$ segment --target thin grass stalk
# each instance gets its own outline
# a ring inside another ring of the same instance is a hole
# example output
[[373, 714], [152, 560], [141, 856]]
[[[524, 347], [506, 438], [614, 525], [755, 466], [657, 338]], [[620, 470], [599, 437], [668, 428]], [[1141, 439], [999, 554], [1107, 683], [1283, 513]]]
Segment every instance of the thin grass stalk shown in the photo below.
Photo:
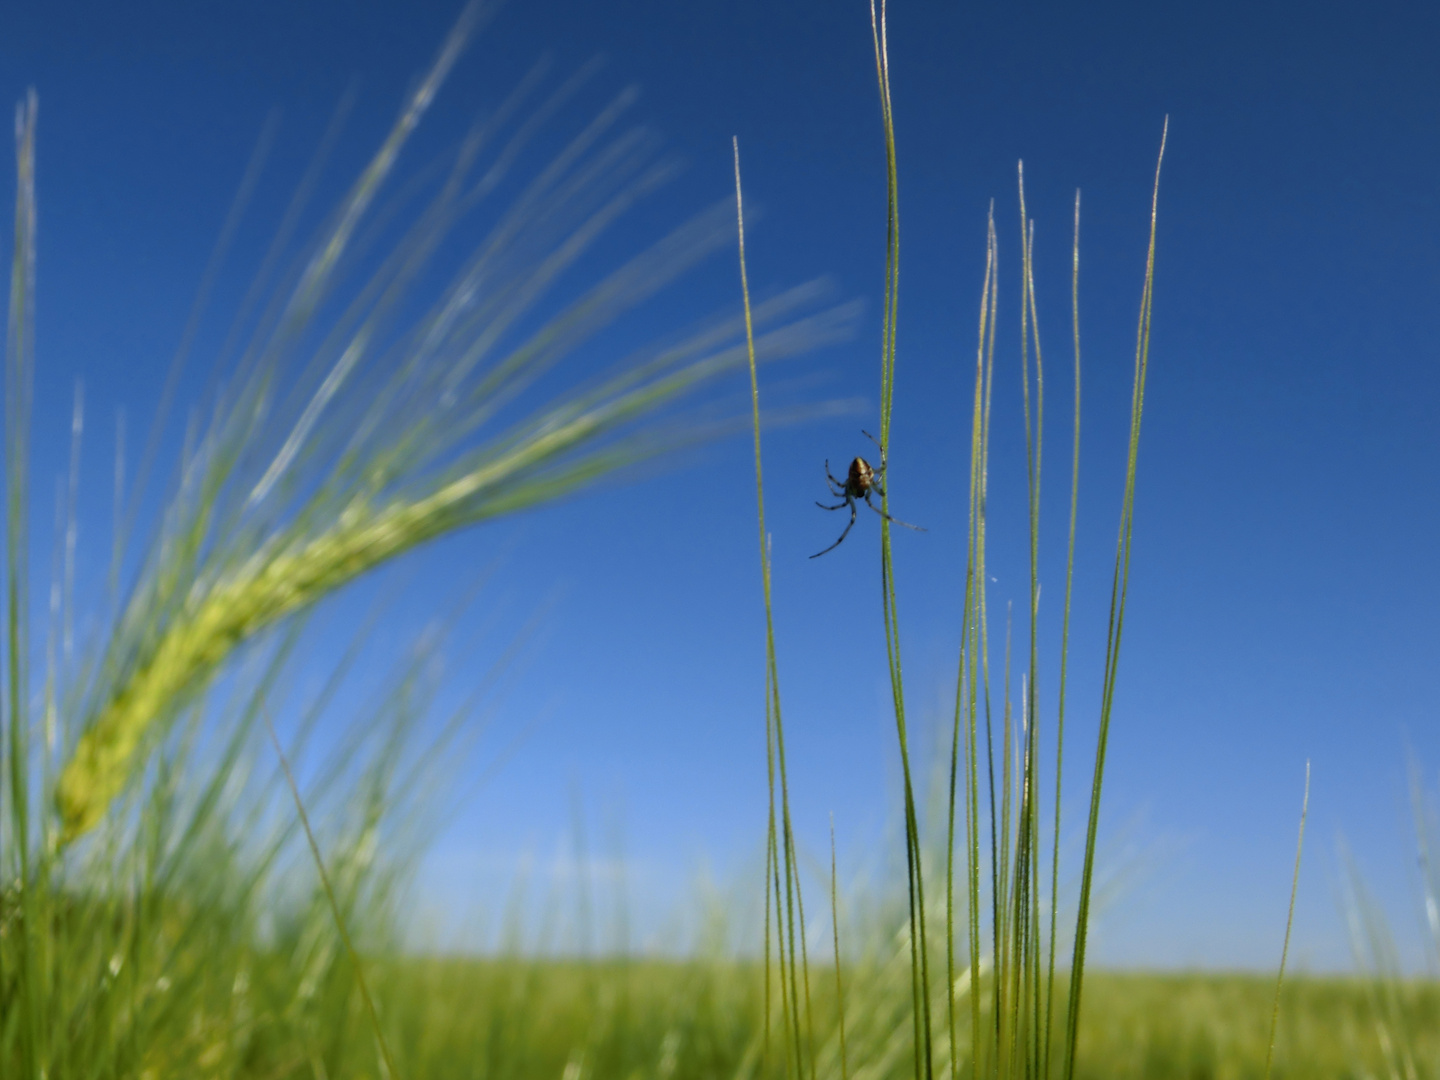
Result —
[[[783, 918], [784, 936], [779, 941], [786, 963], [782, 976], [788, 972], [788, 1010], [787, 1020], [792, 1037], [797, 1079], [804, 1075], [805, 1053], [801, 1015], [801, 981], [803, 977], [808, 1002], [808, 971], [801, 968], [805, 960], [803, 950], [797, 954], [796, 940], [801, 931], [797, 924], [797, 909], [799, 897], [798, 868], [788, 810], [788, 784], [785, 765], [782, 722], [777, 708], [774, 713], [775, 758], [780, 784], [780, 858], [776, 870], [783, 869]], [[770, 683], [772, 708], [779, 702], [773, 678]], [[777, 894], [777, 916], [782, 898]], [[777, 889], [782, 880], [777, 875]], [[800, 917], [803, 923], [803, 908]]]
[[[782, 859], [779, 846], [778, 824], [771, 841], [772, 853], [772, 878], [769, 887], [773, 889], [775, 910], [776, 949], [780, 992], [780, 1021], [785, 1035], [783, 1060], [787, 1062], [794, 1061], [795, 1075], [800, 1076], [801, 1065], [797, 1032], [798, 1024], [792, 1021], [793, 980], [787, 947], [788, 938], [785, 932], [784, 911], [784, 886], [782, 880]], [[773, 737], [771, 753], [773, 759]]]
[[1015, 1066], [1029, 1077], [1034, 1063], [1037, 1009], [1034, 998], [1036, 990], [1035, 967], [1038, 955], [1036, 893], [1035, 887], [1037, 863], [1035, 856], [1037, 835], [1036, 792], [1038, 741], [1038, 718], [1031, 713], [1027, 678], [1022, 693], [1022, 729], [1020, 789], [1021, 809], [1017, 822], [1017, 850], [1014, 923], [1015, 929]]
[[1030, 984], [1029, 1002], [1030, 1048], [1031, 1076], [1040, 1076], [1043, 1053], [1042, 1043], [1046, 1035], [1045, 1029], [1043, 963], [1044, 947], [1043, 924], [1041, 914], [1041, 866], [1039, 794], [1041, 780], [1036, 749], [1036, 769], [1031, 781], [1036, 791], [1035, 806], [1032, 816], [1030, 891], [1030, 962], [1028, 973]]
[[[783, 1030], [786, 1034], [784, 1059], [788, 1061], [794, 1056], [796, 1075], [800, 1075], [801, 1063], [799, 1055], [798, 1021], [792, 1022], [793, 981], [792, 966], [787, 955], [787, 941], [784, 898], [785, 888], [782, 882], [782, 868], [784, 861], [780, 848], [780, 829], [776, 811], [775, 785], [776, 773], [773, 706], [769, 680], [767, 676], [766, 695], [767, 774], [770, 795], [767, 837], [767, 908], [773, 891], [775, 939], [780, 991], [780, 1013]], [[768, 1041], [769, 1015], [767, 1011], [766, 1035]], [[767, 1010], [768, 1006], [768, 984], [767, 980]]]
[[[1041, 1040], [1048, 1038], [1048, 1030], [1042, 1022], [1040, 960], [1043, 943], [1039, 910], [1040, 818], [1040, 725], [1038, 628], [1040, 595], [1039, 566], [1040, 504], [1044, 396], [1043, 361], [1038, 325], [1038, 315], [1034, 277], [1034, 220], [1023, 235], [1026, 249], [1024, 268], [1026, 302], [1030, 315], [1029, 321], [1035, 360], [1035, 421], [1030, 473], [1032, 479], [1030, 495], [1031, 563], [1031, 656], [1028, 704], [1030, 753], [1027, 758], [1026, 792], [1029, 803], [1027, 814], [1029, 829], [1028, 849], [1030, 904], [1029, 918], [1030, 986], [1031, 1069], [1038, 1075], [1041, 1067]], [[1024, 219], [1023, 171], [1020, 175], [1020, 195]], [[1025, 380], [1027, 391], [1026, 411], [1028, 428], [1028, 374]]]
[[1440, 879], [1432, 850], [1434, 819], [1428, 809], [1422, 774], [1418, 761], [1412, 751], [1409, 755], [1408, 768], [1412, 818], [1415, 830], [1421, 890], [1426, 919], [1432, 962], [1440, 962], [1440, 894]]
[[114, 464], [112, 472], [112, 491], [111, 550], [106, 584], [107, 614], [111, 621], [117, 621], [120, 614], [120, 579], [125, 550], [123, 541], [124, 531], [126, 467], [126, 415], [122, 406], [116, 410]]
[[298, 815], [318, 874], [339, 934], [354, 971], [356, 983], [362, 997], [387, 1077], [391, 1080], [398, 1080], [399, 1075], [396, 1070], [358, 954], [351, 939], [342, 910], [309, 821], [300, 791], [280, 742], [269, 711], [261, 705], [261, 710], [267, 731], [293, 797]]
[[832, 812], [830, 820], [831, 858], [831, 907], [837, 1002], [837, 1016], [841, 1071], [841, 1080], [848, 1080], [849, 1073], [846, 1037], [844, 991], [841, 953], [838, 896], [838, 875], [836, 853], [834, 819]]
[[[55, 770], [54, 756], [58, 731], [58, 682], [59, 678], [58, 639], [60, 619], [63, 538], [66, 527], [65, 517], [66, 503], [64, 484], [57, 480], [48, 610], [46, 623], [44, 676], [41, 710], [41, 745], [40, 776], [42, 805]], [[40, 840], [42, 851], [46, 844], [47, 820], [42, 815]]]
[[[764, 877], [762, 883], [764, 898], [763, 992], [762, 999], [763, 1019], [761, 1053], [761, 1074], [768, 1077], [768, 1065], [770, 1042], [772, 977], [771, 970], [771, 936], [772, 930], [771, 881], [774, 853], [773, 799], [768, 821]], [[770, 741], [767, 687], [767, 708], [766, 731], [767, 764], [770, 757]], [[773, 766], [766, 773], [773, 778]], [[773, 779], [770, 785], [773, 792]]]
[[1338, 853], [1344, 868], [1344, 906], [1355, 965], [1364, 973], [1363, 983], [1377, 1042], [1385, 1061], [1387, 1075], [1395, 1080], [1418, 1080], [1421, 1076], [1412, 1049], [1412, 1039], [1400, 994], [1401, 982], [1400, 966], [1393, 939], [1382, 913], [1366, 887], [1363, 875], [1343, 839]]
[[[994, 207], [992, 199], [988, 216], [987, 233], [991, 264], [996, 269], [992, 275], [988, 321], [989, 335], [985, 345], [985, 395], [983, 411], [980, 472], [981, 492], [977, 525], [979, 558], [977, 623], [980, 648], [980, 669], [986, 739], [987, 786], [990, 816], [990, 859], [992, 887], [992, 967], [995, 971], [991, 988], [995, 1014], [994, 1025], [995, 1040], [992, 1055], [997, 1070], [1001, 1028], [1001, 984], [997, 966], [1000, 958], [1001, 896], [999, 869], [996, 857], [998, 849], [992, 728], [992, 709], [989, 675], [989, 618], [986, 561], [989, 434], [993, 396], [995, 339], [998, 322], [998, 240], [994, 225]], [[978, 761], [976, 748], [972, 737], [972, 759]]]
[[[973, 678], [967, 680], [975, 653], [972, 641], [974, 594], [976, 587], [976, 551], [974, 536], [978, 482], [976, 472], [979, 462], [980, 413], [983, 384], [984, 331], [993, 262], [987, 241], [987, 260], [981, 301], [980, 332], [972, 422], [972, 446], [967, 509], [967, 560], [965, 589], [962, 606], [962, 632], [957, 668], [957, 682], [952, 734], [947, 804], [946, 887], [947, 1012], [951, 1053], [951, 1079], [958, 1077], [957, 1028], [955, 994], [955, 875], [957, 782], [961, 759], [962, 717], [965, 712], [967, 686], [973, 687]], [[967, 860], [969, 954], [971, 960], [972, 1040], [972, 1073], [978, 1067], [979, 1003], [978, 961], [978, 864], [973, 856]], [[965, 786], [967, 854], [979, 843], [972, 836], [975, 822], [971, 804], [973, 747], [965, 757]], [[968, 715], [973, 721], [973, 691]]]
[[1036, 799], [1034, 758], [1038, 750], [1035, 737], [1036, 717], [1028, 711], [1028, 676], [1022, 684], [1022, 732], [1019, 787], [1020, 809], [1017, 819], [1017, 854], [1014, 922], [1016, 926], [1016, 984], [1015, 1011], [1017, 1035], [1016, 1069], [1028, 1076], [1034, 1036], [1034, 1014], [1031, 1010], [1033, 990], [1032, 970], [1035, 956], [1033, 905], [1035, 803]]
[[1281, 997], [1298, 888], [1305, 827], [1308, 814], [1308, 803], [1310, 787], [1310, 764], [1307, 759], [1305, 784], [1297, 843], [1297, 847], [1282, 955], [1277, 978], [1268, 1043], [1264, 1080], [1269, 1080], [1272, 1069], [1278, 1024]]
[[[1019, 965], [1017, 961], [1016, 896], [1019, 880], [1016, 874], [1018, 862], [1018, 837], [1011, 834], [1018, 814], [1016, 766], [1019, 755], [1015, 749], [1017, 739], [1016, 702], [1011, 689], [1011, 668], [1013, 644], [1013, 604], [1007, 604], [1007, 626], [1005, 660], [1006, 669], [1002, 764], [1002, 877], [1003, 893], [1001, 938], [1003, 950], [996, 964], [996, 975], [1003, 988], [1002, 1009], [1002, 1042], [999, 1059], [1002, 1076], [1009, 1077], [1013, 1074], [1016, 1049], [1019, 991], [1016, 981]], [[1020, 702], [1023, 708], [1023, 675]]]
[[967, 566], [967, 575], [962, 634], [958, 667], [956, 705], [952, 733], [947, 800], [946, 861], [946, 936], [946, 999], [948, 1034], [950, 1049], [950, 1080], [958, 1080], [959, 1060], [957, 1034], [955, 991], [955, 961], [956, 949], [954, 922], [955, 896], [955, 810], [959, 764], [961, 702], [963, 697], [968, 617], [969, 591], [972, 587], [971, 574]]
[[[774, 633], [770, 558], [765, 516], [758, 379], [753, 323], [745, 255], [744, 218], [738, 138], [732, 140], [735, 173], [738, 252], [751, 391], [753, 433], [756, 470], [758, 530], [766, 622], [766, 682], [767, 740], [773, 747], [770, 788], [770, 849], [775, 845], [775, 809], [774, 766], [778, 766], [780, 781], [780, 807], [788, 935], [782, 935], [779, 943], [783, 954], [787, 936], [790, 954], [790, 1013], [792, 1018], [797, 1076], [804, 1073], [800, 1021], [800, 998], [795, 951], [797, 909], [800, 944], [799, 970], [803, 980], [806, 1027], [810, 1042], [810, 1068], [814, 1074], [813, 1027], [803, 909], [792, 824], [790, 815], [778, 671]], [[777, 928], [781, 924], [777, 907]]]
[[[61, 699], [71, 696], [66, 684], [73, 669], [74, 640], [75, 566], [78, 531], [78, 501], [81, 452], [84, 427], [84, 383], [76, 380], [72, 409], [68, 476], [62, 497], [57, 497], [57, 542], [58, 572], [52, 584], [51, 616], [54, 628], [51, 638], [52, 646], [58, 640], [58, 654], [52, 649], [48, 663], [41, 795], [42, 805], [50, 805], [57, 777]], [[53, 816], [42, 813], [40, 841], [47, 852], [55, 843]]]
[[1079, 255], [1080, 192], [1076, 189], [1072, 265], [1072, 321], [1074, 352], [1074, 392], [1072, 476], [1066, 577], [1060, 648], [1056, 749], [1056, 769], [1051, 877], [1051, 893], [1049, 939], [1049, 959], [1045, 1007], [1045, 1041], [1042, 1076], [1048, 1078], [1050, 1074], [1059, 897], [1060, 818], [1063, 769], [1064, 731], [1068, 665], [1068, 646], [1073, 585], [1075, 541], [1078, 504], [1081, 416], [1081, 362], [1078, 297]]
[[1009, 1050], [1012, 1044], [1010, 1033], [1013, 1018], [1010, 982], [1012, 945], [1010, 931], [1012, 878], [1011, 873], [1011, 844], [1013, 740], [1013, 701], [1011, 688], [1013, 623], [1013, 604], [1007, 604], [1006, 630], [1003, 663], [1004, 671], [1000, 761], [1001, 782], [998, 855], [992, 850], [992, 860], [996, 860], [997, 896], [996, 949], [994, 962], [997, 1021], [997, 1065], [1001, 1075], [1008, 1075]]
[[993, 717], [988, 707], [985, 711], [985, 750], [987, 770], [987, 791], [990, 813], [989, 820], [990, 830], [991, 910], [992, 919], [991, 940], [993, 970], [992, 991], [994, 1019], [993, 1024], [995, 1040], [993, 1051], [996, 1056], [995, 1066], [999, 1068], [998, 1052], [1002, 1042], [1004, 987], [1001, 975], [1004, 954], [1003, 935], [1003, 895], [1000, 856], [1001, 847], [998, 831], [1000, 819], [996, 799], [995, 755], [993, 745]]
[[1153, 192], [1150, 232], [1138, 330], [1129, 442], [1119, 537], [1108, 624], [1100, 716], [1075, 935], [1066, 1028], [1066, 1080], [1073, 1080], [1096, 844], [1104, 767], [1123, 628], [1133, 527], [1135, 482], [1148, 360], [1154, 271], [1159, 179], [1168, 129], [1168, 115], [1163, 129]]
[[[978, 1068], [979, 1009], [978, 838], [978, 791], [974, 772], [975, 658], [979, 648], [976, 641], [977, 571], [983, 574], [983, 558], [977, 544], [978, 515], [983, 512], [980, 506], [982, 447], [982, 401], [984, 390], [985, 332], [994, 263], [993, 252], [987, 236], [987, 258], [980, 313], [980, 338], [978, 347], [972, 418], [971, 457], [967, 518], [968, 548], [965, 592], [962, 608], [962, 635], [958, 667], [956, 701], [952, 737], [947, 816], [947, 1004], [951, 1046], [956, 1047], [954, 904], [955, 815], [962, 712], [967, 714], [968, 751], [965, 757], [967, 868], [972, 1015], [972, 1072]], [[952, 1078], [958, 1074], [958, 1054], [951, 1052]]]
[[[808, 1057], [812, 1080], [815, 1075], [813, 1023], [803, 905], [799, 876], [798, 855], [789, 811], [788, 784], [783, 739], [783, 728], [779, 712], [778, 683], [772, 680], [772, 693], [775, 704], [777, 761], [781, 783], [781, 803], [786, 875], [787, 927], [791, 981], [791, 1009], [796, 1046], [797, 1078], [804, 1075], [804, 1064]], [[802, 1029], [802, 994], [804, 1025]]]
[[[40, 765], [40, 800], [43, 807], [52, 793], [57, 767], [61, 687], [70, 663], [72, 648], [72, 613], [79, 459], [83, 421], [83, 382], [77, 380], [73, 397], [68, 477], [64, 480], [57, 479], [51, 575], [46, 632], [44, 682], [42, 693], [42, 739]], [[49, 815], [40, 814], [38, 842], [47, 851], [53, 843], [53, 821]]]
[[[900, 649], [898, 615], [894, 582], [888, 502], [888, 475], [881, 506], [886, 515], [881, 524], [881, 583], [888, 660], [904, 781], [910, 915], [916, 1076], [927, 1080], [933, 1077], [933, 1054], [922, 854], [909, 758]], [[881, 0], [879, 11], [871, 0], [872, 33], [881, 103], [887, 167], [887, 241], [885, 298], [882, 325], [880, 436], [882, 470], [887, 462], [895, 376], [899, 260], [898, 193], [895, 138], [889, 80], [885, 0]]]
[[809, 1063], [811, 1080], [816, 1079], [816, 1048], [811, 987], [808, 958], [808, 943], [802, 895], [800, 891], [798, 854], [792, 830], [790, 836], [791, 864], [794, 868], [796, 903], [799, 931], [801, 984], [804, 995], [805, 1036]]
[[[6, 531], [4, 752], [8, 755], [11, 862], [8, 876], [0, 850], [0, 896], [5, 892], [6, 877], [12, 877], [20, 914], [20, 934], [15, 981], [19, 988], [21, 1061], [36, 1076], [45, 1065], [44, 978], [40, 927], [45, 858], [32, 865], [29, 781], [30, 754], [27, 659], [29, 655], [28, 600], [28, 515], [29, 439], [35, 344], [35, 264], [37, 217], [35, 195], [35, 140], [38, 100], [32, 89], [16, 110], [17, 185], [6, 363]], [[0, 987], [7, 973], [0, 968]], [[0, 827], [0, 845], [6, 840]]]
[[[1016, 168], [1022, 244], [1021, 345], [1022, 398], [1026, 447], [1030, 571], [1029, 650], [1028, 675], [1025, 681], [1022, 710], [1026, 717], [1021, 812], [1017, 828], [1017, 899], [1016, 922], [1025, 929], [1016, 933], [1021, 972], [1017, 970], [1017, 983], [1030, 980], [1038, 946], [1034, 936], [1038, 929], [1032, 913], [1036, 899], [1035, 882], [1038, 842], [1038, 755], [1040, 724], [1038, 697], [1039, 672], [1038, 619], [1040, 590], [1039, 563], [1040, 505], [1043, 435], [1043, 359], [1039, 340], [1033, 267], [1034, 225], [1026, 211], [1022, 161]], [[1032, 411], [1029, 347], [1034, 339], [1035, 387]], [[1033, 1008], [1027, 1028], [1027, 1040], [1033, 1037], [1038, 1008]], [[1027, 995], [1034, 995], [1034, 985], [1027, 987]], [[1038, 1057], [1030, 1066], [1038, 1072]]]
[[985, 585], [985, 457], [988, 433], [985, 426], [985, 402], [987, 387], [987, 323], [992, 317], [996, 282], [996, 251], [992, 215], [987, 227], [986, 271], [981, 298], [972, 417], [970, 477], [969, 482], [967, 578], [962, 642], [968, 641], [968, 659], [963, 653], [957, 698], [955, 738], [958, 742], [962, 690], [966, 689], [966, 808], [969, 920], [972, 1080], [979, 1080], [983, 1047], [981, 1017], [980, 952], [980, 861], [978, 749], [977, 730], [981, 644]]
[[1015, 776], [1014, 857], [1009, 895], [1012, 903], [1008, 917], [1010, 945], [1008, 979], [1010, 984], [1008, 1017], [1010, 1021], [1007, 1075], [1016, 1075], [1028, 1066], [1032, 1023], [1027, 1009], [1031, 992], [1030, 971], [1033, 955], [1031, 904], [1033, 809], [1033, 757], [1036, 751], [1034, 718], [1030, 713], [1028, 673], [1021, 676], [1021, 689], [1018, 699], [1019, 718], [1015, 727], [1014, 762]]
[[189, 313], [175, 352], [172, 357], [136, 474], [136, 483], [130, 494], [130, 507], [116, 542], [123, 549], [129, 534], [133, 529], [158, 452], [184, 369], [215, 283], [257, 184], [279, 128], [279, 112], [272, 110], [261, 131], [219, 234], [199, 280]]

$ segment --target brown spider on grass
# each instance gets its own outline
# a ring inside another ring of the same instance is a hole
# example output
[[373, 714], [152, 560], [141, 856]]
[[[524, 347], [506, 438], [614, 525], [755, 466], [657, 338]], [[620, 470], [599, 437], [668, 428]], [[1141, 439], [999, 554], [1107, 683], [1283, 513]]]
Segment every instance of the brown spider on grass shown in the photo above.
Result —
[[850, 510], [850, 520], [838, 539], [830, 546], [809, 558], [817, 558], [839, 546], [846, 537], [856, 521], [857, 507], [856, 500], [862, 498], [869, 507], [887, 521], [918, 531], [927, 531], [922, 527], [905, 522], [886, 513], [871, 502], [872, 491], [884, 496], [883, 480], [887, 465], [886, 448], [868, 432], [862, 431], [880, 450], [880, 467], [876, 470], [863, 457], [857, 457], [851, 462], [846, 480], [842, 483], [829, 472], [828, 458], [825, 463], [826, 477], [834, 496], [844, 500], [830, 507], [817, 501], [819, 508], [831, 511], [843, 509], [848, 506]]

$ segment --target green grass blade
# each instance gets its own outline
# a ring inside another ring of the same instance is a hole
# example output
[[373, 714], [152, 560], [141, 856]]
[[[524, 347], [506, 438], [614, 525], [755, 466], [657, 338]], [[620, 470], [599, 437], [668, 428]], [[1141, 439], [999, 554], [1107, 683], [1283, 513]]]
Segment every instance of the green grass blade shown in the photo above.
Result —
[[[735, 178], [738, 252], [751, 397], [756, 477], [758, 533], [766, 624], [766, 701], [768, 741], [773, 747], [770, 789], [770, 851], [776, 848], [776, 806], [774, 776], [779, 773], [779, 847], [776, 874], [784, 867], [784, 911], [782, 915], [777, 894], [776, 925], [782, 964], [782, 986], [785, 981], [785, 953], [788, 947], [788, 975], [789, 1026], [797, 1075], [803, 1075], [807, 1056], [812, 1077], [815, 1069], [813, 1023], [803, 905], [788, 795], [788, 780], [774, 632], [770, 556], [765, 517], [759, 395], [755, 339], [745, 254], [744, 216], [738, 138], [732, 141]], [[804, 1020], [801, 1013], [803, 995]]]
[[1307, 760], [1305, 784], [1293, 876], [1282, 955], [1277, 976], [1264, 1075], [1265, 1080], [1269, 1080], [1272, 1069], [1280, 1007], [1281, 991], [1283, 986], [1298, 887], [1305, 828], [1308, 812], [1308, 804], [1310, 789], [1310, 764]]
[[358, 953], [353, 944], [340, 904], [310, 823], [300, 791], [282, 747], [269, 711], [261, 707], [268, 733], [294, 801], [299, 819], [339, 933], [354, 970], [356, 984], [361, 994], [388, 1080], [398, 1080], [398, 1074], [380, 1023], [378, 1013]]
[[1065, 1080], [1073, 1080], [1081, 1000], [1101, 791], [1123, 626], [1133, 524], [1135, 479], [1148, 359], [1160, 171], [1168, 129], [1168, 116], [1163, 130], [1153, 192], [1150, 233], [1138, 331], [1129, 442], [1115, 572], [1112, 587], [1103, 680], [1099, 729], [1092, 782], [1083, 871], [1076, 924], [1067, 1015]]
[[[4, 751], [8, 766], [8, 831], [0, 821], [0, 845], [10, 844], [8, 867], [0, 849], [0, 892], [17, 889], [21, 916], [19, 948], [15, 951], [15, 980], [19, 988], [21, 1056], [26, 1068], [37, 1075], [46, 1067], [44, 1000], [48, 974], [45, 969], [40, 928], [44, 901], [46, 856], [33, 861], [29, 770], [31, 764], [28, 665], [28, 525], [29, 433], [34, 374], [36, 214], [35, 187], [35, 138], [38, 101], [33, 89], [16, 109], [17, 186], [6, 361], [6, 502]], [[8, 973], [0, 966], [0, 987], [4, 987]], [[7, 808], [0, 799], [0, 815]]]
[[834, 818], [832, 813], [830, 822], [831, 828], [831, 911], [836, 982], [837, 1019], [840, 1056], [841, 1080], [848, 1080], [849, 1072], [845, 1025], [845, 1002], [840, 937], [840, 926], [838, 900], [838, 877], [835, 844]]
[[1048, 971], [1045, 1002], [1045, 1040], [1042, 1076], [1049, 1077], [1051, 1053], [1059, 898], [1059, 864], [1064, 746], [1064, 728], [1067, 694], [1070, 619], [1074, 574], [1075, 539], [1078, 510], [1081, 417], [1081, 361], [1078, 291], [1080, 261], [1079, 256], [1080, 193], [1076, 191], [1072, 258], [1072, 322], [1074, 353], [1074, 397], [1071, 498], [1059, 665], [1059, 678], [1056, 746], [1056, 770], [1052, 848]]
[[[890, 520], [881, 518], [881, 587], [890, 679], [903, 776], [905, 825], [907, 836], [907, 871], [910, 909], [915, 1067], [917, 1080], [933, 1078], [933, 1044], [922, 849], [915, 800], [908, 741], [899, 632], [899, 620], [892, 558]], [[885, 0], [881, 0], [878, 10], [871, 0], [872, 37], [881, 104], [887, 170], [887, 231], [885, 296], [882, 325], [880, 427], [881, 467], [886, 472], [891, 429], [896, 355], [899, 261], [898, 183], [893, 116], [890, 93]], [[889, 516], [888, 496], [891, 489], [888, 477], [882, 498], [882, 510]]]

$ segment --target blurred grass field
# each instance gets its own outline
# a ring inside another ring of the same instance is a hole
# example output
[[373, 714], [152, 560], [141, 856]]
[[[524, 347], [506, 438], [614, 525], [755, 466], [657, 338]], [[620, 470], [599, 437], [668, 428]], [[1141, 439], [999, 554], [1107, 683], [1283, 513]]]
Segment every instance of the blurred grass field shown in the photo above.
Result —
[[[481, 959], [408, 957], [374, 964], [371, 969], [398, 1071], [417, 1080], [527, 1080], [534, 1077], [694, 1080], [788, 1075], [774, 1047], [766, 1060], [759, 964], [728, 961]], [[1076, 1076], [1094, 1080], [1258, 1080], [1265, 1074], [1273, 980], [1263, 975], [1192, 973], [1156, 974], [1092, 971]], [[375, 1058], [367, 1023], [353, 991], [319, 1003], [311, 1017], [296, 1017], [288, 991], [266, 1000], [294, 974], [286, 960], [253, 957], [250, 976], [213, 1000], [213, 1015], [198, 1010], [136, 1069], [134, 1075], [277, 1076], [375, 1076]], [[1300, 977], [1286, 983], [1273, 1074], [1285, 1078], [1435, 1077], [1440, 1071], [1440, 985], [1413, 982], [1401, 991], [1414, 1068], [1394, 1069], [1373, 1020], [1369, 987], [1359, 979]], [[908, 987], [901, 983], [887, 995], [848, 997], [849, 1076], [877, 1080], [911, 1076], [906, 1030]], [[818, 1039], [828, 1050], [817, 1056], [817, 1077], [839, 1078], [831, 971], [813, 968]], [[313, 1056], [296, 1052], [309, 1041]]]

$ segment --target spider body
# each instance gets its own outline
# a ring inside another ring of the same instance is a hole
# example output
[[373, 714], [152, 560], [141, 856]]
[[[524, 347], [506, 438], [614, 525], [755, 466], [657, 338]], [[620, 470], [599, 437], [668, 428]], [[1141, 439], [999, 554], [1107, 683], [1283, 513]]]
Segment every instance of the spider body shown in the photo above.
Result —
[[832, 506], [817, 502], [820, 508], [830, 511], [850, 508], [850, 520], [835, 543], [810, 558], [816, 558], [834, 549], [844, 540], [855, 523], [857, 514], [857, 500], [863, 499], [868, 506], [887, 521], [918, 531], [926, 531], [922, 528], [902, 521], [875, 506], [871, 500], [872, 492], [885, 497], [883, 479], [887, 464], [887, 455], [884, 447], [867, 432], [862, 432], [879, 446], [881, 464], [878, 470], [862, 457], [852, 459], [845, 481], [841, 482], [831, 474], [827, 460], [825, 464], [825, 474], [833, 496], [843, 500]]
[[[855, 457], [850, 466], [846, 482], [843, 486], [843, 493], [852, 498], [858, 498], [867, 497], [870, 490], [875, 482], [875, 472], [871, 465], [862, 457]], [[827, 462], [827, 477], [828, 475], [828, 460]]]

